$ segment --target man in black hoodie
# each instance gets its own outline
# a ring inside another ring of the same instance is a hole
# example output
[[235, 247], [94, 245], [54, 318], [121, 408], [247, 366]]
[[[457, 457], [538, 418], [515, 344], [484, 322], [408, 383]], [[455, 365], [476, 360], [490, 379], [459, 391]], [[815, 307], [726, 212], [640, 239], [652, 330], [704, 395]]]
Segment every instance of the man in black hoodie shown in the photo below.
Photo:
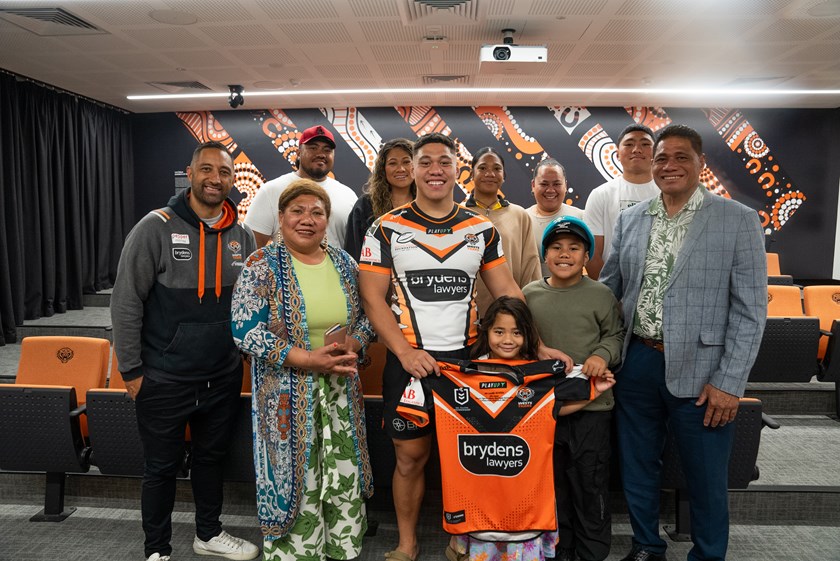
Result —
[[190, 426], [192, 449], [191, 480], [196, 508], [196, 534], [193, 545], [195, 553], [244, 560], [256, 558], [260, 550], [253, 544], [222, 531], [220, 519], [223, 497], [223, 463], [229, 444], [242, 378], [241, 358], [232, 338], [230, 327], [231, 292], [245, 260], [256, 247], [252, 231], [238, 222], [236, 205], [227, 197], [234, 183], [233, 161], [222, 143], [207, 141], [196, 148], [187, 172], [191, 188], [170, 199], [167, 207], [150, 212], [132, 229], [125, 242], [112, 295], [111, 312], [116, 356], [128, 393], [135, 400], [140, 435], [143, 442], [145, 459], [141, 504], [147, 561], [169, 561], [171, 552], [171, 515], [174, 504], [176, 477], [180, 467], [186, 426]]

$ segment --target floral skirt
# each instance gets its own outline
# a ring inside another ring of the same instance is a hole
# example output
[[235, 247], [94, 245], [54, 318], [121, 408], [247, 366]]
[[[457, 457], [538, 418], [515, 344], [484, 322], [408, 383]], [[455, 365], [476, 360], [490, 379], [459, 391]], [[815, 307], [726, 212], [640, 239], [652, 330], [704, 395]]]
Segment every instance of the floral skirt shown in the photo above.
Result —
[[318, 383], [314, 389], [314, 439], [307, 468], [304, 495], [297, 519], [287, 535], [278, 539], [264, 541], [264, 560], [269, 561], [289, 561], [303, 559], [315, 561], [329, 557], [335, 559], [351, 559], [359, 556], [367, 525], [364, 501], [361, 495], [358, 464], [353, 443], [347, 393], [341, 377], [317, 374]]

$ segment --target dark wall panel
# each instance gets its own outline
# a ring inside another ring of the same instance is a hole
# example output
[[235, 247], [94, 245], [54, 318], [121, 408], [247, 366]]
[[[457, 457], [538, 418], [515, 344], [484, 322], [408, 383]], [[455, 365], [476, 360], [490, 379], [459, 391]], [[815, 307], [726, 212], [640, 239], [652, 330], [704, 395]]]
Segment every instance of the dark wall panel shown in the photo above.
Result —
[[237, 164], [237, 190], [233, 197], [243, 214], [261, 183], [292, 170], [300, 131], [319, 124], [332, 130], [337, 140], [334, 176], [360, 193], [380, 142], [399, 136], [414, 138], [426, 131], [440, 130], [459, 140], [460, 183], [470, 189], [467, 161], [480, 146], [492, 146], [505, 155], [507, 176], [503, 189], [510, 200], [527, 207], [533, 203], [529, 182], [534, 164], [546, 154], [559, 160], [566, 166], [570, 189], [566, 199], [582, 209], [590, 191], [617, 173], [613, 142], [624, 127], [638, 119], [659, 127], [667, 122], [685, 123], [702, 134], [709, 169], [719, 183], [718, 190], [764, 214], [768, 250], [780, 252], [782, 269], [800, 279], [831, 279], [835, 243], [840, 165], [840, 109], [791, 110], [765, 109], [726, 110], [690, 108], [557, 107], [379, 107], [375, 108], [297, 109], [271, 109], [135, 115], [136, 219], [164, 204], [174, 191], [173, 172], [185, 169], [196, 142], [216, 138], [229, 147]]

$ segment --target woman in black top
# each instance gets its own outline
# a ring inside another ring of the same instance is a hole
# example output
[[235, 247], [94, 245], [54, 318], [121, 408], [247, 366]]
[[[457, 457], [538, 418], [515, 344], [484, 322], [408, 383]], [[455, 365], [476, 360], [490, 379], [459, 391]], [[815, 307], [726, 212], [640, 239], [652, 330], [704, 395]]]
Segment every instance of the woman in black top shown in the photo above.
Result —
[[395, 208], [408, 203], [415, 198], [416, 188], [414, 181], [412, 160], [413, 148], [411, 141], [398, 137], [383, 144], [377, 156], [373, 171], [364, 187], [364, 194], [358, 199], [349, 216], [347, 222], [344, 248], [355, 260], [359, 260], [366, 231], [376, 218]]

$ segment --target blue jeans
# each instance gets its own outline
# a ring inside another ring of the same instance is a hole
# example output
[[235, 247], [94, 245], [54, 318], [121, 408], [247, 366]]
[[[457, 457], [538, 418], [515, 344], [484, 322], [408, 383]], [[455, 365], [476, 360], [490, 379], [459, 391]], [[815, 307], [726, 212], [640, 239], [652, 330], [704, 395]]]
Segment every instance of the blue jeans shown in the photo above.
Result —
[[614, 390], [616, 401], [615, 411], [619, 457], [624, 492], [634, 535], [634, 545], [656, 554], [664, 554], [667, 545], [659, 536], [659, 512], [662, 457], [668, 427], [675, 435], [688, 490], [690, 505], [691, 535], [694, 545], [688, 555], [690, 561], [725, 560], [728, 543], [729, 524], [727, 483], [729, 458], [734, 432], [732, 423], [716, 428], [703, 427], [706, 406], [695, 406], [696, 398], [677, 398], [668, 391], [665, 381], [665, 363], [664, 354], [637, 341], [631, 341]]

